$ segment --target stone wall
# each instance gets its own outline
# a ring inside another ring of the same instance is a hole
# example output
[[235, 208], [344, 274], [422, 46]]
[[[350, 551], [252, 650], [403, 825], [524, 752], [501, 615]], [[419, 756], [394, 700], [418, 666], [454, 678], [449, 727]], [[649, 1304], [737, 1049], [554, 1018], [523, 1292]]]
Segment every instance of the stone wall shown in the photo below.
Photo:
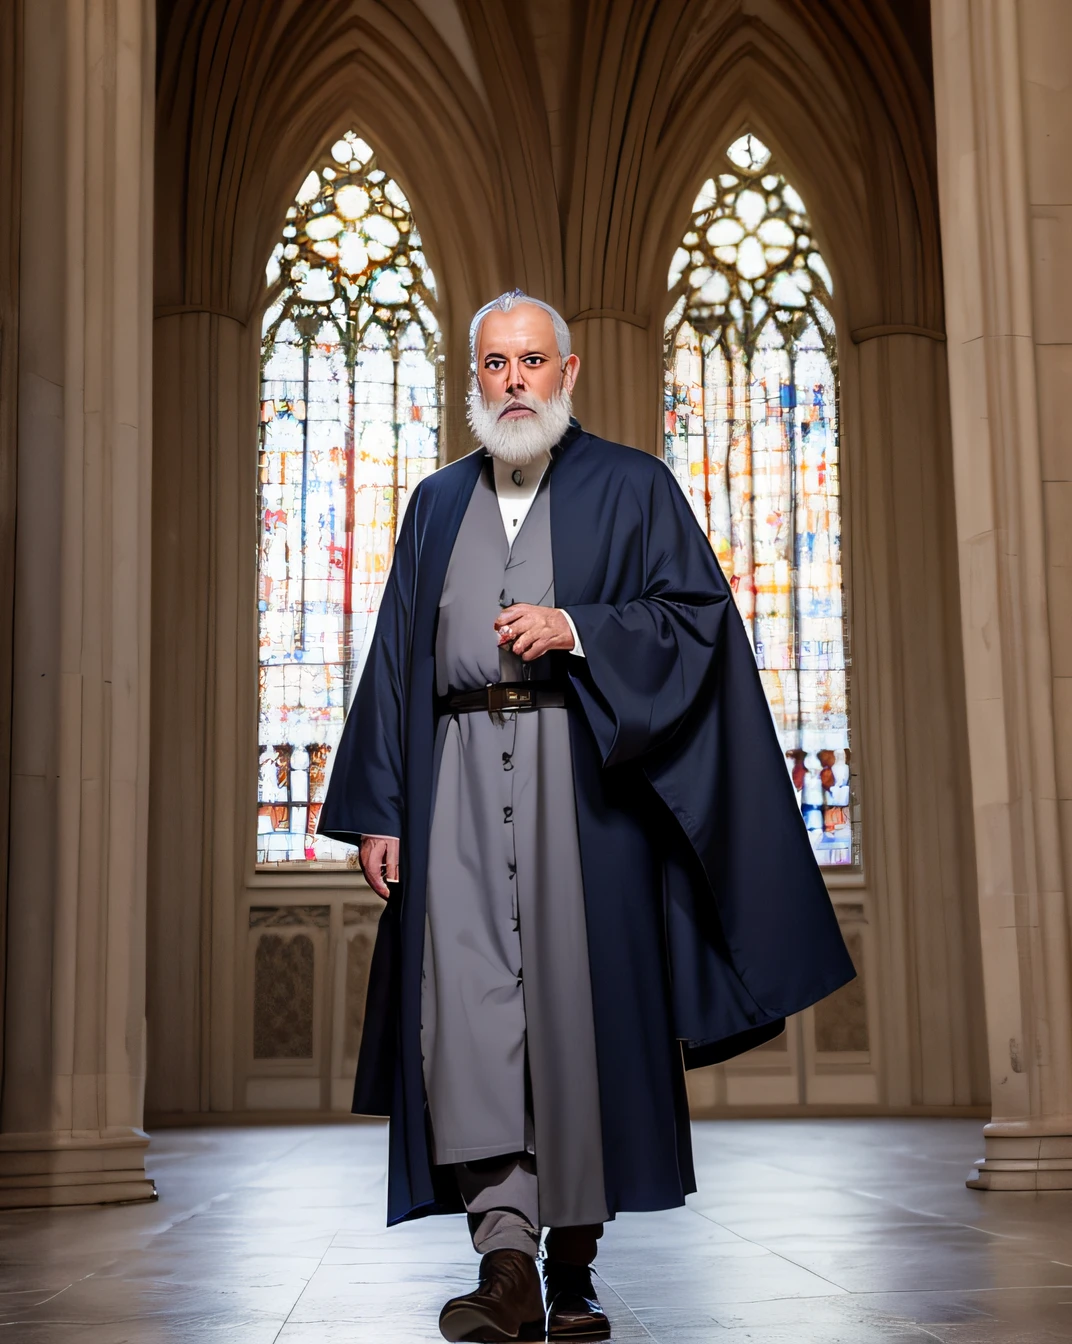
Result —
[[665, 275], [699, 185], [743, 129], [761, 135], [804, 198], [833, 276], [840, 365], [847, 596], [851, 613], [854, 764], [862, 812], [862, 866], [829, 881], [861, 978], [765, 1049], [689, 1080], [697, 1111], [970, 1112], [994, 1102], [982, 1186], [1072, 1185], [1072, 1007], [1069, 898], [1072, 845], [1072, 645], [1069, 630], [1072, 451], [1061, 398], [1070, 373], [1070, 12], [1063, 0], [933, 0], [933, 82], [921, 3], [862, 0], [606, 0], [503, 6], [499, 0], [164, 0], [25, 0], [0, 12], [0, 176], [16, 184], [0, 233], [0, 700], [0, 757], [10, 756], [4, 921], [0, 1204], [144, 1198], [142, 1088], [155, 1115], [346, 1112], [377, 902], [355, 873], [289, 875], [256, 870], [256, 401], [265, 262], [308, 165], [346, 128], [360, 131], [407, 190], [438, 281], [447, 368], [444, 456], [463, 454], [469, 314], [490, 295], [520, 284], [569, 316], [583, 364], [576, 409], [593, 430], [659, 452]]
[[[978, 1106], [987, 1096], [962, 670], [931, 95], [926, 71], [888, 6], [837, 0], [816, 4], [675, 0], [503, 7], [497, 0], [318, 4], [315, 26], [304, 4], [175, 0], [162, 15], [157, 120], [156, 407], [154, 437], [154, 665], [149, 932], [149, 1108], [167, 1116], [348, 1106], [355, 932], [347, 908], [374, 919], [377, 904], [356, 875], [259, 873], [254, 865], [256, 383], [265, 263], [297, 187], [322, 150], [350, 126], [367, 139], [409, 196], [440, 290], [447, 372], [444, 456], [470, 449], [463, 422], [469, 314], [490, 296], [517, 284], [553, 302], [570, 318], [582, 364], [576, 411], [591, 429], [653, 452], [661, 449], [662, 341], [667, 269], [699, 186], [743, 128], [759, 133], [804, 196], [834, 276], [842, 389], [846, 566], [852, 615], [854, 747], [863, 822], [862, 869], [830, 877], [834, 900], [861, 962], [861, 985], [819, 1019], [805, 1013], [778, 1047], [690, 1079], [697, 1111], [764, 1107], [930, 1111]], [[256, 1057], [257, 910], [297, 911], [315, 904], [329, 909], [327, 927], [312, 934], [316, 1005], [312, 1061]]]

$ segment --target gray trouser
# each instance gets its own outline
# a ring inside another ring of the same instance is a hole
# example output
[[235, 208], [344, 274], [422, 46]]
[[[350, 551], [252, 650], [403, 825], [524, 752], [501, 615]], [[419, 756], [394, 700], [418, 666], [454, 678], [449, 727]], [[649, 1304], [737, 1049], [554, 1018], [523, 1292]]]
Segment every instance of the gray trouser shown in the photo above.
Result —
[[[460, 1192], [467, 1211], [469, 1228], [475, 1250], [482, 1255], [494, 1250], [513, 1249], [535, 1256], [539, 1248], [540, 1233], [537, 1179], [534, 1156], [522, 1152], [455, 1166]], [[549, 1258], [572, 1264], [589, 1265], [595, 1258], [597, 1241], [604, 1231], [601, 1224], [571, 1228], [554, 1228], [549, 1231], [546, 1249]]]

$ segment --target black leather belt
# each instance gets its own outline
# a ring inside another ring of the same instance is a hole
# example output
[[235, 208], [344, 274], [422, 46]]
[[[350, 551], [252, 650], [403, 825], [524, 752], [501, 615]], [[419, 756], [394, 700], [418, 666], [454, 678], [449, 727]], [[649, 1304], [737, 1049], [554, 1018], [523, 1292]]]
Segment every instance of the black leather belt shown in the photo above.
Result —
[[555, 686], [541, 683], [499, 683], [471, 691], [454, 693], [437, 699], [437, 711], [441, 714], [464, 713], [482, 711], [497, 714], [512, 712], [564, 707], [567, 703], [565, 690]]

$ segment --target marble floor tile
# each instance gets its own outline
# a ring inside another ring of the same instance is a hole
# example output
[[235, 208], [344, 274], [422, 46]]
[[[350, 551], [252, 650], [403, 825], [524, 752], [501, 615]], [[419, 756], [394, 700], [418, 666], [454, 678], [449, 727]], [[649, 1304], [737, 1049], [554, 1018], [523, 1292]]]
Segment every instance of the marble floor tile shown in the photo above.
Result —
[[[596, 1277], [619, 1344], [1026, 1344], [1072, 1340], [1072, 1194], [1022, 1195], [968, 1191], [962, 1182], [982, 1144], [977, 1122], [884, 1120], [698, 1122], [693, 1128], [699, 1189], [683, 1209], [617, 1218], [601, 1243]], [[438, 1340], [437, 1318], [443, 1300], [475, 1283], [476, 1263], [462, 1217], [427, 1219], [385, 1229], [385, 1127], [375, 1123], [163, 1131], [153, 1136], [148, 1161], [161, 1195], [157, 1205], [0, 1214], [0, 1344], [415, 1344]]]

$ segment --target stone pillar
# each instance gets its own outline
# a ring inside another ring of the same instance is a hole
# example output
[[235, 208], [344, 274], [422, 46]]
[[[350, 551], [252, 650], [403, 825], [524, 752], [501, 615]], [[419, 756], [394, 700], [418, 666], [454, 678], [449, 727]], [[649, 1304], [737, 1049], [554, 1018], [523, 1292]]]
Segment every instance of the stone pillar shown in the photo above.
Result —
[[602, 437], [656, 454], [662, 452], [661, 403], [662, 390], [661, 321], [655, 338], [642, 319], [633, 314], [607, 309], [590, 309], [568, 318], [574, 349], [581, 359], [582, 366], [575, 399], [576, 412], [584, 427]]
[[259, 338], [232, 315], [186, 307], [158, 308], [154, 325], [154, 360], [157, 370], [153, 441], [153, 607], [152, 704], [148, 948], [149, 1069], [146, 1101], [149, 1113], [234, 1110], [234, 1023], [242, 991], [236, 992], [235, 901], [252, 860], [252, 821], [256, 783], [256, 632], [252, 617], [256, 483]]
[[1069, 145], [1072, 24], [1066, 0], [933, 0], [934, 64], [962, 617], [993, 1118], [985, 1130], [985, 1154], [969, 1184], [982, 1189], [1072, 1189], [1072, 1004], [1069, 858], [1072, 853], [1072, 646], [1069, 601], [1072, 441], [1063, 405], [1072, 337], [1072, 174]]
[[23, 5], [24, 83], [20, 259], [18, 469], [10, 864], [4, 1069], [0, 1116], [0, 1208], [148, 1199], [155, 1193], [144, 1172], [145, 894], [148, 775], [152, 217], [154, 10], [151, 0], [34, 0]]
[[987, 1061], [979, 1022], [983, 1003], [973, 885], [972, 824], [962, 772], [967, 749], [961, 664], [954, 508], [952, 490], [945, 346], [943, 333], [909, 325], [885, 324], [856, 330], [841, 343], [844, 536], [853, 648], [849, 686], [855, 757], [860, 769], [865, 879], [882, 954], [874, 971], [882, 989], [884, 1102], [892, 1107], [974, 1105], [987, 1099]]

